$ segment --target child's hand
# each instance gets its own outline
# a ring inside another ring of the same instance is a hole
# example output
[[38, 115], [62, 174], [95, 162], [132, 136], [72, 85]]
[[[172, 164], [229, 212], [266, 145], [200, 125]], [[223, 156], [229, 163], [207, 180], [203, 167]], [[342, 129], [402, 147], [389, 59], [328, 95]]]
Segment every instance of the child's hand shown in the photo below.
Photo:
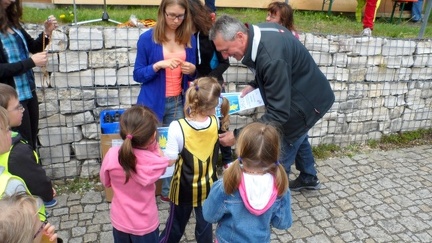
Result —
[[53, 193], [53, 197], [55, 197], [57, 195], [56, 192], [55, 188], [53, 187], [52, 189]]
[[44, 228], [43, 231], [42, 241], [40, 242], [44, 243], [53, 242], [57, 242], [58, 235], [55, 232], [55, 226], [50, 224], [51, 223], [47, 223]]

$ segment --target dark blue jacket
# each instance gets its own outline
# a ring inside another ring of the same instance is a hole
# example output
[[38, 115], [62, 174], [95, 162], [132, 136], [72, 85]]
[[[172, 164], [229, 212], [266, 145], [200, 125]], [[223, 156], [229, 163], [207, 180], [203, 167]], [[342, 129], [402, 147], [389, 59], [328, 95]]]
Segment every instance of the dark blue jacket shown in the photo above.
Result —
[[[164, 59], [163, 54], [163, 49], [161, 44], [158, 44], [153, 41], [153, 28], [143, 33], [139, 38], [137, 45], [137, 54], [133, 74], [134, 81], [141, 83], [141, 89], [137, 100], [137, 104], [145, 105], [155, 112], [162, 123], [165, 106], [166, 82], [166, 73], [164, 68], [156, 72], [153, 69], [153, 64]], [[191, 34], [191, 47], [186, 49], [186, 61], [187, 61], [196, 65], [196, 38]], [[193, 81], [196, 75], [183, 75], [183, 81], [182, 85], [184, 93], [187, 90], [189, 81]]]
[[[260, 120], [262, 122], [275, 124], [281, 131], [290, 143], [294, 143], [297, 139], [306, 133], [331, 107], [334, 102], [335, 98], [334, 94], [326, 77], [321, 71], [306, 48], [286, 28], [274, 23], [264, 23], [249, 26], [248, 42], [245, 54], [242, 63], [255, 70], [255, 80], [249, 84], [255, 87], [259, 88], [266, 107], [266, 111]], [[254, 32], [259, 30], [259, 35]]]

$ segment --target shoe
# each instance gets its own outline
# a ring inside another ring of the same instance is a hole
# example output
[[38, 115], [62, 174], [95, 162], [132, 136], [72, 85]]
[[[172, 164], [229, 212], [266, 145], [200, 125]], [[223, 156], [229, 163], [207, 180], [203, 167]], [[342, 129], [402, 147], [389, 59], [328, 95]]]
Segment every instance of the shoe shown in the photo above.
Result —
[[299, 177], [298, 176], [295, 180], [289, 181], [289, 186], [290, 190], [294, 191], [298, 191], [303, 189], [312, 190], [316, 190], [320, 189], [321, 185], [319, 180], [316, 178], [310, 181], [305, 181]]
[[161, 195], [160, 197], [160, 201], [164, 203], [169, 203], [170, 201], [171, 200], [167, 197]]
[[369, 28], [364, 28], [361, 34], [363, 36], [367, 36], [371, 37], [372, 35], [372, 30]]
[[44, 202], [45, 208], [51, 208], [57, 205], [57, 201], [58, 200], [54, 199], [48, 202]]

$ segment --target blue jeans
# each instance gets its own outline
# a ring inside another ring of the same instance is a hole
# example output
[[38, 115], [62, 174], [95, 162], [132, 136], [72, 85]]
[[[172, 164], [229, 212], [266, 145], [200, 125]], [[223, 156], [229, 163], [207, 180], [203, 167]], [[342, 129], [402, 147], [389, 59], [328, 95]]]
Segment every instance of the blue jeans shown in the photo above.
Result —
[[306, 134], [302, 135], [299, 139], [292, 144], [286, 141], [286, 137], [283, 135], [282, 144], [282, 151], [281, 162], [284, 166], [288, 176], [291, 171], [291, 167], [294, 162], [297, 170], [300, 171], [300, 177], [304, 180], [308, 180], [315, 179], [317, 174], [315, 167], [315, 161], [312, 153], [312, 149], [310, 144], [308, 140], [308, 136], [306, 132]]
[[[165, 100], [165, 110], [163, 119], [162, 126], [167, 127], [169, 126], [172, 121], [180, 119], [184, 117], [183, 106], [182, 96], [180, 95], [181, 96], [170, 97], [166, 97]], [[161, 195], [165, 197], [168, 197], [169, 192], [170, 188], [171, 177], [167, 177], [162, 179], [162, 182]]]
[[412, 7], [411, 13], [412, 15], [412, 20], [415, 21], [420, 21], [422, 18], [422, 14], [423, 0], [418, 0], [417, 2], [413, 2]]
[[113, 234], [114, 242], [117, 243], [157, 243], [159, 239], [159, 228], [157, 228], [152, 232], [145, 235], [139, 236], [131, 234], [125, 233], [116, 229], [113, 226]]
[[166, 227], [162, 232], [159, 238], [159, 243], [178, 243], [183, 235], [187, 224], [189, 220], [192, 211], [194, 208], [196, 220], [195, 231], [195, 238], [197, 243], [209, 243], [213, 242], [213, 238], [212, 225], [204, 220], [202, 212], [202, 206], [194, 207], [190, 205], [176, 205], [170, 201], [170, 213], [166, 223]]

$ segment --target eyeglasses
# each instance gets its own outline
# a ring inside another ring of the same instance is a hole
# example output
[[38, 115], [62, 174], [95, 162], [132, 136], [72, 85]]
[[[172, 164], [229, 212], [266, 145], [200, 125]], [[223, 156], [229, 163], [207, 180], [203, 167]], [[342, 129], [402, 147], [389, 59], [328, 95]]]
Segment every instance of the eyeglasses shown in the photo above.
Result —
[[178, 20], [180, 21], [184, 19], [185, 18], [185, 14], [177, 15], [176, 15], [172, 13], [167, 13], [165, 12], [166, 17], [171, 20], [179, 19]]
[[[42, 223], [38, 230], [34, 235], [34, 239], [38, 236], [39, 232], [40, 234], [44, 228], [48, 223], [47, 219], [45, 218], [46, 219], [45, 220], [40, 222]], [[47, 216], [41, 213], [37, 213], [40, 215], [44, 215], [42, 216], [46, 217]]]
[[25, 109], [22, 104], [18, 104], [15, 108], [12, 109], [12, 111], [19, 111], [24, 112], [25, 110]]

